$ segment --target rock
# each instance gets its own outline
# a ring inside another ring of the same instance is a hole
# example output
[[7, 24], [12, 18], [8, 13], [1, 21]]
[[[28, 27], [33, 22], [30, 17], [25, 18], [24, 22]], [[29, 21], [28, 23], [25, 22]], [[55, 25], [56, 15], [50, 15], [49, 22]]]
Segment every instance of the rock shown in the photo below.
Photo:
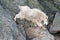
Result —
[[[45, 36], [40, 36], [40, 37], [35, 38], [31, 40], [55, 40], [53, 35], [50, 34], [47, 30], [46, 31], [40, 31], [43, 32], [44, 34], [41, 34]], [[45, 35], [44, 34], [45, 34]]]
[[49, 31], [44, 31], [47, 33], [42, 37], [43, 36], [32, 39], [33, 40], [55, 40], [54, 37], [55, 36], [53, 36], [49, 33], [47, 32]]
[[13, 20], [13, 18], [11, 12], [7, 9], [3, 9], [1, 5], [0, 6], [0, 40], [26, 40], [26, 39], [18, 29], [16, 24]]
[[26, 3], [27, 1], [27, 5], [31, 8], [37, 8], [43, 10], [45, 9], [42, 7], [42, 5], [37, 1], [39, 0], [27, 0]]
[[55, 6], [60, 10], [60, 0], [53, 0]]
[[60, 13], [57, 12], [54, 19], [53, 24], [50, 28], [51, 29], [49, 29], [51, 33], [55, 33], [60, 32]]
[[0, 0], [0, 5], [5, 9], [9, 9], [9, 12], [10, 10], [14, 17], [15, 15], [16, 14], [21, 10], [18, 8], [18, 5], [24, 5], [26, 0]]
[[60, 10], [60, 0], [45, 0], [49, 2], [50, 2], [53, 6]]
[[54, 34], [55, 38], [55, 40], [60, 40], [60, 33], [56, 33], [58, 34]]

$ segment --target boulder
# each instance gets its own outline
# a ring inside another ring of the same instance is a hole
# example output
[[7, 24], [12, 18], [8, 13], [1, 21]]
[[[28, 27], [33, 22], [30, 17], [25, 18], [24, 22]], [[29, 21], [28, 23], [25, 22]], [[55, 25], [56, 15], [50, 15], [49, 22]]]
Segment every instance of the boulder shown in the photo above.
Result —
[[60, 32], [60, 13], [57, 12], [54, 19], [53, 23], [49, 30], [51, 33], [55, 33]]

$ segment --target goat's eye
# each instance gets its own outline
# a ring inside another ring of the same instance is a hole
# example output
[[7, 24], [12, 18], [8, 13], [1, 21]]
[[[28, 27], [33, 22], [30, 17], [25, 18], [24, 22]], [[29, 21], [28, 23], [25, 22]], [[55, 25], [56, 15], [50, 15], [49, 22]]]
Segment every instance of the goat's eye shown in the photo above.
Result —
[[42, 19], [41, 23], [44, 24], [44, 21]]

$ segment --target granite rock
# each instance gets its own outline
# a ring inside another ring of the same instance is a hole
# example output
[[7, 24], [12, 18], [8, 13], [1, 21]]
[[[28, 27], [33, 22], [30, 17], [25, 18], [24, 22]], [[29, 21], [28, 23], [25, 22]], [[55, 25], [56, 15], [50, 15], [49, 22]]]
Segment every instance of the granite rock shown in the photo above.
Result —
[[50, 31], [51, 33], [55, 33], [60, 32], [60, 13], [57, 12], [54, 19], [52, 26], [50, 27]]
[[26, 39], [18, 29], [16, 24], [13, 20], [13, 18], [11, 13], [8, 9], [4, 9], [0, 4], [0, 40], [25, 40]]

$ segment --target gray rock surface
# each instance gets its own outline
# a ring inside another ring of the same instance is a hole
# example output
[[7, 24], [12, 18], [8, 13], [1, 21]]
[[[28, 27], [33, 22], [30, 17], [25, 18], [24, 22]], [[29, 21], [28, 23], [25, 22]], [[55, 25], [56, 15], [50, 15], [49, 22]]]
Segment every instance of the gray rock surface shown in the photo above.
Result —
[[60, 13], [56, 13], [53, 23], [53, 24], [50, 28], [50, 32], [53, 33], [55, 33], [60, 32]]
[[30, 0], [25, 1], [27, 2], [26, 6], [27, 5], [31, 8], [38, 8], [39, 9], [44, 10], [44, 9], [40, 3], [39, 4], [38, 0], [32, 0], [34, 1]]
[[60, 10], [60, 0], [53, 0], [55, 6]]
[[24, 36], [22, 34], [18, 29], [16, 24], [13, 20], [13, 18], [11, 12], [7, 9], [3, 9], [1, 5], [0, 6], [0, 40], [26, 40]]
[[53, 6], [60, 10], [60, 0], [45, 0], [49, 2], [50, 2]]
[[4, 9], [8, 9], [10, 12], [11, 10], [11, 13], [13, 14], [13, 18], [15, 15], [16, 14], [21, 10], [17, 7], [20, 5], [24, 5], [26, 0], [0, 0], [0, 4]]

